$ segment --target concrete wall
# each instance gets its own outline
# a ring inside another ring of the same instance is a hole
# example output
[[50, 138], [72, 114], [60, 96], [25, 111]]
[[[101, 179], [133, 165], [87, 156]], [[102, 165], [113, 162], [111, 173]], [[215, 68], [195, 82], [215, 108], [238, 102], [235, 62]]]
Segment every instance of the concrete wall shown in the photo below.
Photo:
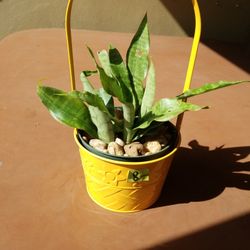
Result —
[[[175, 35], [179, 36], [192, 35], [194, 26], [192, 7], [191, 0], [93, 0], [74, 0], [72, 16], [72, 28], [78, 28], [100, 30], [128, 32], [134, 32], [138, 24], [146, 11], [148, 12], [151, 32], [155, 34]], [[250, 39], [250, 20], [249, 16], [250, 10], [250, 0], [199, 0], [203, 21], [203, 38], [235, 42], [242, 42], [247, 43]], [[35, 28], [64, 27], [64, 14], [67, 3], [67, 0], [44, 0], [40, 1], [34, 0], [0, 0], [0, 39], [13, 32], [21, 30]]]

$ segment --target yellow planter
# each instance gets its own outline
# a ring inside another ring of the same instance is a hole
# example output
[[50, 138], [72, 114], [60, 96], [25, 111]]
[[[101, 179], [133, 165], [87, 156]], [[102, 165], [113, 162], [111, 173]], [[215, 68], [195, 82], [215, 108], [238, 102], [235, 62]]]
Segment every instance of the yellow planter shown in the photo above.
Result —
[[87, 190], [89, 195], [95, 203], [106, 209], [117, 212], [133, 212], [140, 211], [149, 207], [157, 200], [160, 194], [174, 155], [180, 142], [180, 136], [178, 140], [176, 147], [170, 152], [159, 158], [151, 160], [139, 162], [132, 162], [113, 160], [95, 154], [86, 149], [79, 141], [77, 135], [76, 129], [74, 132], [74, 137], [76, 142], [79, 147], [80, 155], [84, 171]]

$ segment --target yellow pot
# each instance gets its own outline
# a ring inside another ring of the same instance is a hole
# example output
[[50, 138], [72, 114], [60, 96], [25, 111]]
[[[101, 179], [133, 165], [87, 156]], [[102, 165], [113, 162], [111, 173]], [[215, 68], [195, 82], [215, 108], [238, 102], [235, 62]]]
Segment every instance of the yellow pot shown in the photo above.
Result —
[[77, 130], [75, 130], [73, 135], [78, 146], [85, 176], [86, 187], [89, 195], [95, 203], [106, 209], [117, 212], [133, 212], [140, 211], [149, 207], [157, 200], [160, 194], [174, 155], [180, 143], [180, 135], [175, 148], [165, 155], [156, 159], [139, 162], [133, 162], [113, 160], [95, 154], [82, 146], [77, 137]]

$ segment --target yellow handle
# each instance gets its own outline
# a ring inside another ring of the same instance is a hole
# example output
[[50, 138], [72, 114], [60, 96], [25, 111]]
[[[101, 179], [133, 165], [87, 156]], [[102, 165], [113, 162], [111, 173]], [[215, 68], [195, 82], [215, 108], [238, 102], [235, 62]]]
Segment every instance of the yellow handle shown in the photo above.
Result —
[[[200, 12], [197, 0], [192, 0], [195, 16], [195, 31], [194, 38], [192, 46], [191, 53], [184, 86], [183, 91], [184, 92], [189, 89], [192, 78], [193, 72], [199, 44], [201, 31], [201, 19]], [[70, 74], [71, 90], [75, 90], [75, 81], [74, 66], [73, 53], [72, 46], [71, 29], [70, 24], [71, 12], [73, 0], [68, 0], [68, 1], [65, 18], [65, 24], [66, 36], [68, 55], [68, 59]], [[179, 131], [180, 129], [183, 118], [183, 114], [182, 114], [178, 116], [176, 126]]]
[[185, 83], [184, 87], [183, 92], [187, 91], [190, 87], [191, 82], [194, 68], [196, 58], [200, 39], [201, 31], [201, 19], [200, 12], [197, 0], [192, 0], [193, 5], [194, 9], [195, 17], [195, 31], [194, 38], [192, 46], [190, 58], [186, 76]]
[[73, 53], [72, 46], [71, 29], [70, 21], [71, 17], [71, 12], [73, 0], [68, 0], [68, 2], [65, 17], [65, 22], [66, 40], [67, 44], [68, 60], [70, 76], [71, 90], [75, 90], [75, 81], [74, 64]]
[[[193, 8], [194, 8], [195, 20], [195, 31], [194, 38], [191, 51], [188, 67], [185, 82], [183, 92], [187, 91], [190, 87], [191, 82], [194, 68], [196, 58], [200, 39], [201, 31], [201, 19], [200, 12], [197, 0], [192, 0]], [[179, 115], [177, 121], [176, 126], [179, 131], [180, 131], [181, 126], [184, 114], [182, 113], [183, 114]]]

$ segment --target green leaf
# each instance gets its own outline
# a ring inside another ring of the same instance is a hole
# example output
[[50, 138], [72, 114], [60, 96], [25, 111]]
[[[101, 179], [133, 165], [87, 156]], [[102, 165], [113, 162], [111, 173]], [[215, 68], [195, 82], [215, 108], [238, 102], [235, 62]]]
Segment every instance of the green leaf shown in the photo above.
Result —
[[123, 103], [127, 103], [132, 102], [132, 98], [131, 94], [126, 86], [122, 84], [120, 85], [119, 85], [117, 80], [108, 76], [105, 72], [101, 67], [98, 67], [98, 69], [100, 77], [101, 82], [104, 89], [107, 93], [118, 98], [119, 101]]
[[[131, 92], [130, 94], [129, 88], [131, 88], [127, 70], [117, 49], [110, 49], [108, 54], [107, 50], [103, 50], [97, 54], [102, 67], [106, 75], [109, 77], [110, 81], [114, 79], [116, 84], [113, 84], [112, 88], [116, 89], [118, 86], [119, 90], [120, 91], [116, 91], [116, 95], [115, 95], [122, 103], [129, 102], [132, 100]], [[102, 74], [102, 79], [104, 79], [103, 76], [102, 72], [99, 73]]]
[[114, 104], [113, 97], [106, 92], [103, 88], [100, 88], [97, 92], [94, 88], [90, 82], [87, 77], [92, 75], [93, 74], [94, 74], [99, 71], [84, 71], [80, 73], [80, 78], [83, 84], [84, 90], [87, 92], [89, 92], [93, 94], [99, 93], [98, 94], [103, 100], [105, 104], [105, 105], [111, 114], [114, 115]]
[[92, 106], [96, 107], [101, 111], [105, 113], [110, 116], [112, 116], [111, 115], [105, 104], [103, 100], [98, 94], [94, 94], [89, 92], [83, 92], [73, 91], [78, 94], [78, 95], [83, 101]]
[[123, 61], [122, 57], [117, 49], [113, 47], [112, 46], [109, 50], [109, 55], [110, 65], [112, 72], [112, 73], [117, 80], [121, 83], [125, 84], [127, 87], [127, 88], [131, 90], [131, 94], [132, 92], [131, 85], [127, 68], [124, 62]]
[[91, 119], [89, 111], [86, 105], [82, 101], [82, 100], [63, 91], [53, 88], [45, 86], [37, 86], [37, 93], [43, 103], [47, 108], [53, 117], [60, 122], [74, 128], [82, 129], [88, 133], [91, 136], [97, 138], [97, 133], [96, 128]]
[[155, 77], [155, 69], [152, 61], [151, 59], [149, 69], [146, 81], [146, 85], [142, 101], [141, 108], [141, 117], [145, 115], [148, 111], [149, 112], [153, 105], [154, 101], [156, 84]]
[[250, 81], [218, 81], [220, 82], [208, 83], [203, 85], [203, 86], [193, 89], [188, 90], [186, 91], [182, 94], [177, 96], [177, 99], [183, 99], [198, 95], [211, 91], [221, 88], [222, 88], [238, 84], [245, 82], [250, 82]]
[[105, 72], [107, 76], [111, 77], [112, 79], [113, 77], [112, 72], [110, 64], [108, 52], [105, 50], [101, 50], [103, 51], [98, 52], [98, 58], [101, 64], [101, 65]]
[[208, 108], [206, 107], [200, 107], [200, 106], [189, 103], [184, 102], [180, 100], [164, 98], [157, 102], [152, 108], [150, 112], [149, 112], [137, 122], [137, 124], [133, 130], [135, 131], [139, 129], [144, 129], [149, 127], [153, 121], [161, 122], [165, 122], [177, 117], [180, 114], [186, 111], [197, 111], [201, 109]]
[[129, 74], [128, 70], [123, 60], [121, 55], [117, 49], [111, 46], [110, 45], [109, 56], [110, 60], [110, 64], [112, 71], [112, 73], [115, 78], [119, 83], [122, 89], [123, 89], [124, 95], [127, 95], [132, 96], [129, 99], [131, 98], [133, 103], [133, 110], [135, 110], [136, 104], [136, 95], [133, 86], [130, 81]]
[[98, 71], [96, 70], [87, 70], [83, 71], [83, 72], [86, 77], [88, 77], [98, 73]]
[[119, 100], [123, 98], [121, 90], [116, 80], [109, 76], [102, 67], [99, 66], [95, 58], [93, 51], [88, 47], [87, 47], [91, 56], [93, 59], [96, 65], [97, 69], [99, 73], [100, 79], [104, 89], [107, 93], [118, 98]]
[[135, 115], [135, 111], [132, 103], [126, 103], [128, 104], [123, 104], [122, 107], [123, 111], [124, 125], [123, 138], [124, 140], [127, 144], [131, 142], [134, 132], [132, 130], [134, 122]]
[[153, 121], [150, 125], [150, 126], [145, 129], [138, 129], [138, 130], [133, 138], [133, 142], [134, 141], [138, 140], [146, 135], [148, 135], [154, 133], [155, 133], [160, 126], [162, 126], [162, 123], [160, 122], [155, 122]]
[[112, 125], [110, 117], [104, 112], [103, 112], [97, 107], [93, 106], [89, 105], [91, 106], [88, 106], [91, 117], [91, 118], [97, 129], [98, 138], [103, 141], [107, 143], [114, 141], [114, 132], [113, 125]]
[[102, 140], [107, 143], [114, 141], [114, 131], [113, 126], [111, 122], [111, 119], [115, 119], [109, 112], [103, 100], [98, 94], [94, 94], [89, 92], [85, 92], [73, 91], [68, 94], [77, 97], [88, 104], [88, 108], [90, 113], [91, 118], [97, 129], [98, 138]]
[[98, 94], [103, 100], [105, 105], [109, 111], [111, 115], [112, 114], [114, 117], [115, 113], [114, 102], [113, 97], [106, 92], [103, 88], [100, 88], [98, 92]]
[[87, 46], [87, 48], [91, 56], [94, 60], [97, 65], [97, 62], [96, 62], [94, 54], [91, 48]]
[[147, 15], [145, 15], [137, 31], [132, 40], [128, 50], [127, 53], [127, 64], [129, 71], [131, 75], [129, 76], [132, 78], [134, 85], [135, 91], [137, 96], [137, 100], [140, 106], [142, 100], [143, 94], [143, 82], [146, 76], [148, 68], [148, 59], [150, 42], [149, 33], [147, 22]]
[[209, 107], [201, 107], [197, 105], [185, 102], [175, 99], [173, 99], [163, 98], [154, 105], [152, 109], [153, 115], [154, 113], [157, 117], [158, 116], [155, 120], [155, 121], [162, 122], [168, 121], [176, 117], [180, 114], [186, 111], [196, 111], [207, 108]]
[[106, 71], [108, 70], [108, 72], [106, 73], [104, 68], [100, 67], [95, 59], [93, 51], [88, 47], [89, 52], [95, 62], [97, 69], [98, 70], [100, 79], [103, 87], [106, 92], [111, 95], [118, 98], [119, 101], [123, 103], [127, 103], [132, 101], [132, 97], [131, 94], [128, 89], [124, 84], [119, 84], [119, 82], [115, 79], [114, 78], [109, 76], [110, 72], [109, 72], [107, 63], [109, 63], [109, 59], [108, 58], [104, 59], [102, 58], [108, 55], [103, 51], [103, 53], [101, 53], [101, 56], [103, 63], [105, 62]]
[[94, 88], [88, 79], [87, 76], [90, 76], [89, 72], [91, 71], [82, 71], [80, 75], [80, 80], [82, 81], [84, 90], [90, 92], [90, 93], [94, 93], [95, 92]]
[[100, 77], [101, 82], [104, 89], [107, 93], [113, 96], [118, 98], [120, 101], [120, 99], [123, 100], [122, 92], [120, 88], [120, 87], [115, 79], [108, 76], [105, 72], [101, 67], [98, 67], [98, 69]]
[[148, 128], [155, 119], [161, 117], [159, 116], [158, 116], [151, 111], [149, 112], [136, 122], [135, 127], [134, 126], [133, 131], [137, 131], [139, 129], [144, 129]]
[[119, 52], [116, 48], [110, 47], [109, 54], [111, 70], [112, 70], [112, 74], [118, 82], [121, 87], [123, 95], [127, 97], [129, 97], [125, 103], [124, 101], [122, 106], [123, 108], [124, 126], [123, 135], [124, 135], [123, 139], [128, 143], [130, 143], [132, 139], [133, 133], [132, 129], [134, 121], [135, 115], [135, 97], [133, 94], [134, 91], [131, 86], [128, 71]]

